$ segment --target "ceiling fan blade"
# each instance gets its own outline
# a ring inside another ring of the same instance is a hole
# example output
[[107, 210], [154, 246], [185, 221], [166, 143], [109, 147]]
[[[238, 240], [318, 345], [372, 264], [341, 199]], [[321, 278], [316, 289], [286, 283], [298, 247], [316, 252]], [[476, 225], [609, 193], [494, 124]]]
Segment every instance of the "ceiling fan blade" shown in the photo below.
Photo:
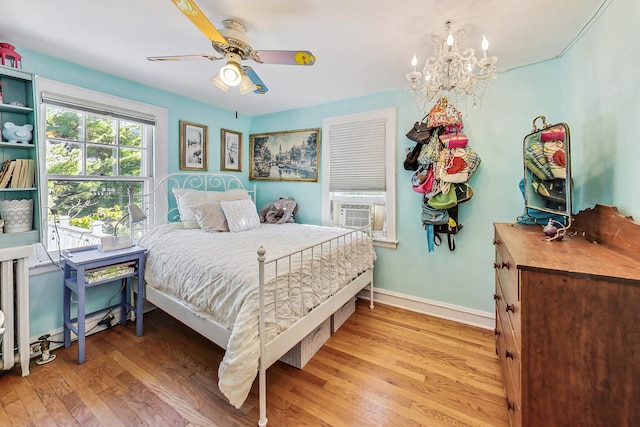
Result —
[[242, 66], [242, 70], [249, 78], [257, 87], [253, 92], [257, 94], [265, 94], [268, 90], [268, 89], [252, 68], [248, 66]]
[[222, 57], [217, 57], [212, 55], [202, 54], [198, 54], [196, 55], [187, 55], [167, 56], [147, 57], [148, 60], [153, 61], [181, 61], [198, 60], [207, 59], [213, 61], [223, 59]]
[[274, 50], [263, 50], [259, 51], [253, 51], [251, 54], [252, 59], [260, 63], [276, 64], [293, 65], [299, 65], [310, 66], [315, 63], [316, 57], [309, 51], [296, 51]]
[[196, 26], [203, 33], [212, 41], [224, 45], [228, 45], [228, 42], [224, 36], [216, 29], [192, 0], [170, 0], [175, 4], [177, 8], [181, 10], [185, 16], [191, 20]]

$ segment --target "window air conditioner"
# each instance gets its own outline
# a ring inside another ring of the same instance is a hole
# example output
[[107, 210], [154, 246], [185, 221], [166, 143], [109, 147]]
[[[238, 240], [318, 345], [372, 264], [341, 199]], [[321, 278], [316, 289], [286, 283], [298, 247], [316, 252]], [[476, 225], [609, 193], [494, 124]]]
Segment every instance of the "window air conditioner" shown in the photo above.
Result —
[[339, 212], [339, 226], [351, 228], [358, 228], [370, 225], [371, 221], [371, 204], [342, 204]]

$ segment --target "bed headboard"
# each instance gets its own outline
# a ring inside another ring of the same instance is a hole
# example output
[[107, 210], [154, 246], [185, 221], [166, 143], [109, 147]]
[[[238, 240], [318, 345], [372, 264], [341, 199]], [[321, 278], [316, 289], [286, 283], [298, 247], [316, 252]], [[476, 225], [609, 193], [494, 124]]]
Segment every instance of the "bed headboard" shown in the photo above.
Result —
[[226, 191], [234, 189], [246, 189], [254, 202], [256, 202], [256, 185], [247, 190], [238, 177], [230, 174], [216, 173], [173, 173], [155, 181], [152, 191], [146, 194], [134, 194], [132, 202], [139, 206], [149, 219], [142, 225], [135, 224], [136, 234], [158, 225], [181, 220], [173, 192], [173, 188], [184, 189], [192, 189], [206, 191]]

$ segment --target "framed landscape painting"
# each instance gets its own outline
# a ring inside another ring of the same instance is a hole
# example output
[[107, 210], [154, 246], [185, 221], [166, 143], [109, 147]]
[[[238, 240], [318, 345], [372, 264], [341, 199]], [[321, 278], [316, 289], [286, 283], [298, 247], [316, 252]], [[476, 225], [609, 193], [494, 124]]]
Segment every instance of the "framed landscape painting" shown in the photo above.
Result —
[[320, 129], [303, 129], [250, 135], [250, 165], [249, 180], [298, 181], [317, 182], [319, 170]]
[[221, 148], [220, 167], [220, 171], [233, 171], [238, 172], [242, 171], [241, 163], [242, 149], [242, 133], [225, 129], [221, 129], [221, 133], [220, 144]]
[[208, 129], [207, 126], [201, 125], [180, 120], [180, 150], [179, 154], [180, 170], [185, 170], [208, 171], [208, 166], [207, 133]]

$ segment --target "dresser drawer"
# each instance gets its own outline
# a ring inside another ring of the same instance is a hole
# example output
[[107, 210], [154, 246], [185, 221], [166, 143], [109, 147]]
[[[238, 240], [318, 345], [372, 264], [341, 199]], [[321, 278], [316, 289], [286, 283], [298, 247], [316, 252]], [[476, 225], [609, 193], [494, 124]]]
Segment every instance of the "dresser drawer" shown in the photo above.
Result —
[[495, 250], [495, 256], [494, 267], [496, 274], [503, 286], [503, 291], [508, 301], [520, 301], [519, 273], [513, 258], [504, 244], [503, 244], [498, 232], [496, 232], [494, 240]]
[[496, 310], [500, 310], [505, 319], [505, 327], [509, 327], [513, 331], [513, 335], [518, 349], [522, 343], [521, 338], [521, 305], [520, 301], [512, 299], [505, 295], [505, 289], [509, 288], [508, 284], [504, 287], [500, 277], [496, 276], [496, 290], [494, 297], [496, 304]]
[[[520, 372], [519, 364], [514, 364], [510, 358], [505, 357], [505, 353], [509, 347], [508, 341], [513, 341], [508, 338], [510, 333], [508, 325], [503, 324], [504, 317], [500, 316], [499, 312], [496, 312], [496, 350], [502, 370], [506, 398], [505, 402], [508, 412], [511, 426], [521, 426], [521, 401]], [[518, 353], [518, 361], [520, 357]]]
[[504, 311], [497, 308], [497, 318], [502, 329], [500, 336], [500, 343], [498, 351], [498, 357], [505, 372], [509, 372], [509, 376], [505, 374], [505, 381], [507, 392], [511, 387], [512, 394], [519, 404], [521, 403], [521, 348], [516, 344], [514, 332], [510, 327], [507, 315]]

